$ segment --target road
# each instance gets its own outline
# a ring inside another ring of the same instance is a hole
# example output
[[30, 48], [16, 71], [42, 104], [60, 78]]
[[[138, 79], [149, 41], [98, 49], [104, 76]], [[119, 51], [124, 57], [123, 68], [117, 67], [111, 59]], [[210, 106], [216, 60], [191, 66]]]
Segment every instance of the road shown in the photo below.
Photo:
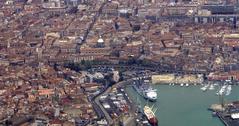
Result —
[[133, 115], [131, 115], [124, 121], [123, 125], [124, 123], [124, 126], [131, 126], [135, 125], [135, 119]]
[[108, 89], [107, 91], [103, 93], [103, 94], [99, 96], [95, 99], [95, 103], [99, 106], [104, 115], [106, 119], [109, 124], [109, 125], [113, 125], [113, 120], [108, 113], [104, 108], [100, 102], [100, 96], [101, 96], [108, 93], [109, 91]]
[[104, 6], [108, 3], [108, 0], [106, 0], [106, 1], [102, 3], [99, 9], [95, 15], [94, 16], [89, 26], [83, 36], [83, 39], [81, 43], [76, 46], [76, 49], [78, 53], [80, 50], [80, 46], [85, 43], [87, 38], [95, 23], [101, 14]]
[[97, 64], [99, 65], [94, 65], [91, 67], [100, 68], [98, 67], [103, 67], [116, 68], [130, 70], [147, 70], [154, 71], [162, 73], [170, 73], [185, 74], [207, 74], [210, 72], [204, 71], [198, 71], [200, 70], [194, 71], [186, 71], [182, 70], [170, 69], [166, 69], [162, 67], [155, 66], [149, 67], [137, 65], [127, 65], [111, 64]]
[[[110, 124], [108, 125], [113, 125], [113, 120], [108, 113], [101, 104], [100, 101], [100, 97], [109, 93], [110, 93], [113, 88], [116, 88], [121, 87], [131, 82], [132, 80], [133, 82], [133, 78], [119, 82], [115, 84], [111, 87], [109, 87], [102, 93], [95, 98], [95, 100], [94, 100], [97, 105], [98, 106], [99, 106], [101, 110], [104, 114], [104, 117], [105, 115], [107, 122]], [[133, 114], [134, 116], [134, 111], [131, 111], [130, 114], [129, 118], [124, 122], [124, 124], [125, 126], [129, 126], [131, 123], [132, 125], [132, 123], [134, 119]]]
[[100, 108], [103, 112], [105, 117], [106, 117], [106, 119], [109, 124], [109, 125], [113, 125], [113, 120], [108, 113], [104, 108], [100, 102], [100, 97], [109, 93], [110, 93], [110, 92], [112, 89], [121, 85], [123, 85], [127, 83], [127, 81], [124, 81], [117, 83], [111, 87], [108, 87], [106, 91], [105, 89], [105, 93], [104, 91], [102, 94], [95, 98], [95, 102]]

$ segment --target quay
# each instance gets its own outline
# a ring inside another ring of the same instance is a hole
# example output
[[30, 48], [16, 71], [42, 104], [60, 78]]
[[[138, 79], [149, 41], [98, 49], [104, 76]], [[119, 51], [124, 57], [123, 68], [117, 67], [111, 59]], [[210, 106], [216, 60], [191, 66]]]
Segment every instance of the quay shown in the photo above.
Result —
[[[232, 102], [232, 103], [220, 105], [215, 105], [215, 104], [211, 106], [210, 110], [211, 110], [216, 113], [216, 116], [222, 121], [225, 126], [239, 126], [239, 104], [238, 104], [239, 102]], [[218, 107], [219, 106], [221, 107]]]
[[[114, 121], [115, 121], [110, 115], [101, 103], [100, 100], [101, 97], [104, 96], [108, 95], [112, 90], [112, 89], [116, 88], [121, 87], [131, 82], [132, 81], [134, 80], [132, 79], [128, 79], [130, 80], [125, 80], [117, 83], [115, 84], [111, 87], [109, 87], [103, 92], [98, 96], [95, 98], [95, 102], [99, 107], [102, 112], [108, 123], [109, 126], [114, 125]], [[130, 111], [130, 116], [125, 120], [124, 125], [129, 125], [133, 123], [134, 121], [133, 122], [134, 118], [133, 113], [134, 112]], [[127, 98], [128, 104], [129, 102]]]
[[230, 116], [230, 115], [222, 113], [223, 112], [217, 112], [217, 115], [219, 119], [223, 122], [225, 126], [239, 126], [239, 119], [232, 119]]

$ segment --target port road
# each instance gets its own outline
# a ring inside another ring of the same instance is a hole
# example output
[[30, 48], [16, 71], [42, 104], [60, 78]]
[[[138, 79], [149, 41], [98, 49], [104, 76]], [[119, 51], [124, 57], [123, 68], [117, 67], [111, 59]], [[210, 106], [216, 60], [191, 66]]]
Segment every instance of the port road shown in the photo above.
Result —
[[[109, 125], [113, 125], [113, 120], [110, 116], [109, 114], [104, 108], [100, 102], [100, 97], [106, 95], [111, 92], [112, 89], [115, 88], [126, 85], [127, 84], [128, 84], [133, 81], [133, 77], [132, 79], [125, 80], [117, 83], [115, 84], [111, 87], [109, 87], [103, 92], [98, 96], [96, 97], [94, 101], [95, 101], [95, 102], [100, 108], [102, 112], [103, 112], [106, 119], [109, 124]], [[131, 123], [132, 123], [133, 118], [134, 120], [133, 116], [131, 116], [123, 123], [126, 125], [130, 124]]]
[[100, 68], [98, 67], [106, 68], [106, 67], [119, 69], [132, 70], [147, 70], [163, 73], [171, 73], [186, 74], [207, 74], [210, 72], [197, 70], [193, 71], [186, 71], [182, 70], [170, 69], [165, 69], [164, 67], [152, 66], [154, 67], [149, 67], [137, 65], [121, 65], [117, 64], [119, 65], [115, 64], [97, 64], [99, 65], [94, 65], [91, 67], [96, 68]]

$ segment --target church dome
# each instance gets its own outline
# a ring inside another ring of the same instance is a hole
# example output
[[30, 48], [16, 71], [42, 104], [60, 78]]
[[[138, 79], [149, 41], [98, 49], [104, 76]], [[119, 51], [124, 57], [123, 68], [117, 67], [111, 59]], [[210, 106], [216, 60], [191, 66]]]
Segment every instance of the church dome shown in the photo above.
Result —
[[104, 43], [104, 41], [101, 36], [100, 37], [97, 42], [100, 43]]

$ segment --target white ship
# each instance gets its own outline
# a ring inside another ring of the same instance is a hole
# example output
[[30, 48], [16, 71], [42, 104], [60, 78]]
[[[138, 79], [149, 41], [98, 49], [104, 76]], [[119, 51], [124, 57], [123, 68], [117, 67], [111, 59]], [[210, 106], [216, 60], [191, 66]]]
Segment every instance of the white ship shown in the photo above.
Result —
[[149, 84], [145, 83], [137, 83], [139, 84], [135, 83], [133, 86], [133, 87], [137, 92], [138, 93], [146, 99], [148, 99], [150, 101], [156, 101], [157, 99], [157, 90], [152, 88]]

